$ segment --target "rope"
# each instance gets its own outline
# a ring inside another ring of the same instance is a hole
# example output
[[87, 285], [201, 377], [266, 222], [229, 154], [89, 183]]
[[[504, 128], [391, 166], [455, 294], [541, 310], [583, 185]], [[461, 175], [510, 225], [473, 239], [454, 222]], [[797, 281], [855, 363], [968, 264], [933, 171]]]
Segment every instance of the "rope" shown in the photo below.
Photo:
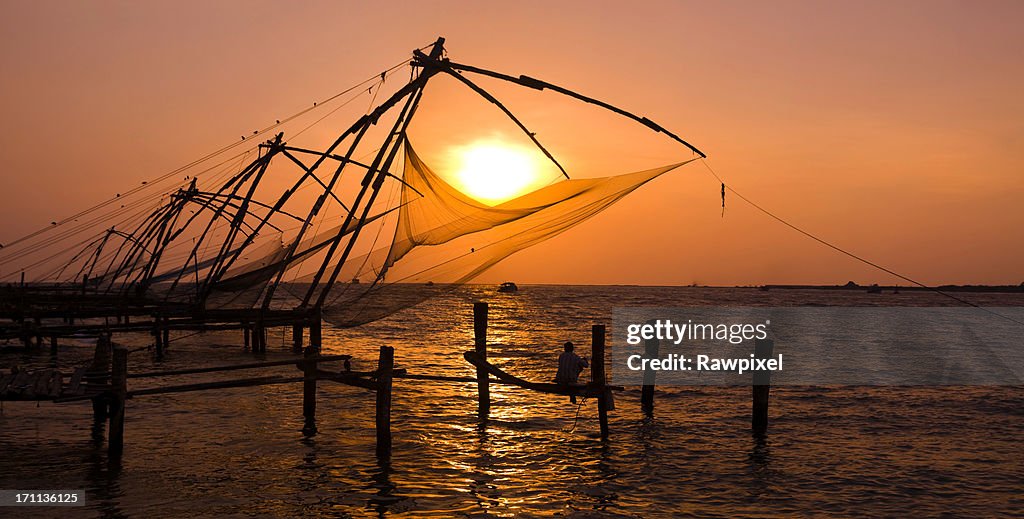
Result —
[[[186, 164], [145, 182], [123, 193], [103, 201], [77, 213], [57, 221], [52, 224], [3, 244], [3, 248], [8, 248], [33, 238], [62, 225], [74, 221], [79, 218], [155, 185], [188, 170], [193, 167], [221, 154], [245, 143], [253, 144], [254, 138], [271, 131], [305, 114], [355, 90], [363, 88], [366, 84], [380, 80], [381, 74], [379, 73], [353, 86], [320, 101], [314, 102], [312, 106], [304, 109], [274, 123], [260, 130], [240, 141], [235, 141]], [[410, 63], [412, 59], [406, 59], [385, 70], [383, 74], [387, 74]], [[428, 45], [418, 50], [426, 49]]]
[[722, 178], [713, 170], [703, 157], [700, 162], [707, 168], [708, 172], [723, 185], [723, 208], [724, 206], [724, 190], [726, 189], [761, 212], [788, 227], [813, 240], [847, 256], [912, 284], [946, 297], [968, 306], [976, 308], [1024, 327], [1024, 322], [997, 312], [943, 291], [901, 274], [833, 244], [795, 225], [757, 204], [740, 193], [730, 185], [726, 184]]
[[583, 397], [577, 407], [572, 427], [564, 432], [570, 433], [574, 432], [578, 424], [578, 420], [581, 408], [586, 404], [588, 397]]

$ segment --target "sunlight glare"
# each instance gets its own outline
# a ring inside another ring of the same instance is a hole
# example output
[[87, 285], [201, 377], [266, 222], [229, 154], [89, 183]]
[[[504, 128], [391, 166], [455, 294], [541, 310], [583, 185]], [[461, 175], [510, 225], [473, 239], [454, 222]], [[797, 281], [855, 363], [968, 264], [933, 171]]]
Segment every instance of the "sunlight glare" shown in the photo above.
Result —
[[459, 189], [465, 193], [482, 202], [495, 205], [529, 192], [538, 187], [538, 170], [534, 158], [528, 150], [504, 144], [497, 141], [476, 142], [462, 149], [457, 153], [460, 164], [456, 177]]

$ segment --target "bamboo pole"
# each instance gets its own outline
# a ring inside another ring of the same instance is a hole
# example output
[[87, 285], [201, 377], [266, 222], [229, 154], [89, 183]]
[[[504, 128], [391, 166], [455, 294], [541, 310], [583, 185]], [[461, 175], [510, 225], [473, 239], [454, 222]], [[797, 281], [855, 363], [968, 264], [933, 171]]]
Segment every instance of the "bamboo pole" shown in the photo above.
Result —
[[[488, 302], [476, 302], [474, 305], [474, 337], [475, 351], [478, 356], [486, 362], [487, 357], [487, 337], [488, 315]], [[478, 417], [485, 420], [489, 415], [490, 404], [489, 387], [489, 376], [486, 370], [477, 366], [476, 373], [476, 377], [478, 393]]]
[[[159, 387], [128, 391], [128, 399], [140, 396], [198, 391], [205, 390], [231, 388], [302, 382], [304, 378], [300, 377], [267, 376], [249, 378], [180, 385]], [[76, 401], [76, 397], [61, 399], [62, 402]]]
[[380, 350], [376, 396], [376, 410], [375, 414], [376, 428], [376, 453], [378, 458], [386, 459], [390, 457], [392, 448], [391, 425], [392, 385], [392, 374], [394, 366], [394, 348], [389, 346], [382, 346]]
[[[755, 434], [762, 435], [767, 432], [768, 420], [768, 409], [771, 375], [771, 371], [765, 370], [754, 370], [752, 376], [752, 429]], [[755, 359], [766, 359], [772, 356], [774, 343], [771, 339], [755, 340]]]
[[[251, 363], [216, 366], [152, 372], [134, 373], [129, 375], [129, 378], [146, 378], [183, 375], [216, 372], [237, 370], [254, 369], [269, 367], [291, 365], [297, 364], [296, 359], [288, 360], [270, 361]], [[315, 358], [317, 362], [341, 361], [350, 359], [351, 355], [328, 355]], [[303, 361], [298, 361], [299, 365]]]

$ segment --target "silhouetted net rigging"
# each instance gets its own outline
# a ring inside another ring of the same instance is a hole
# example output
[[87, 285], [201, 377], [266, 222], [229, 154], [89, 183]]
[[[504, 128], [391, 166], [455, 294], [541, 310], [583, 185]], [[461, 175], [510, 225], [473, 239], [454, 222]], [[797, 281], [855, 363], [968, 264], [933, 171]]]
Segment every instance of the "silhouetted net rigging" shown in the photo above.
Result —
[[[687, 162], [609, 177], [562, 180], [491, 207], [459, 191], [434, 172], [411, 147], [405, 132], [427, 79], [440, 72], [456, 75], [434, 54], [418, 53], [409, 83], [397, 88], [388, 99], [374, 105], [392, 68], [373, 79], [370, 90], [347, 90], [326, 100], [337, 101], [328, 112], [291, 135], [293, 140], [364, 94], [370, 97], [370, 108], [346, 132], [329, 132], [334, 144], [296, 147], [284, 141], [284, 134], [257, 144], [256, 138], [313, 110], [306, 109], [189, 164], [124, 192], [116, 197], [14, 242], [16, 249], [0, 249], [0, 274], [9, 281], [20, 271], [41, 290], [80, 294], [95, 305], [183, 305], [192, 310], [235, 309], [301, 310], [319, 307], [324, 319], [338, 326], [353, 326], [376, 320], [470, 281], [509, 255], [555, 236], [593, 216], [647, 182]], [[501, 108], [552, 161], [556, 161], [525, 126], [487, 92], [464, 80], [476, 92]], [[657, 131], [665, 131], [649, 120], [597, 103], [632, 118]], [[557, 88], [550, 84], [511, 78], [532, 88]], [[595, 100], [561, 89], [563, 93], [593, 104]], [[239, 147], [248, 150], [226, 158], [220, 158]]]
[[342, 265], [340, 279], [370, 279], [372, 283], [346, 283], [335, 287], [323, 310], [324, 319], [338, 326], [352, 326], [378, 319], [469, 281], [511, 254], [551, 238], [597, 214], [647, 182], [686, 163], [682, 162], [657, 168], [609, 177], [563, 180], [495, 206], [489, 206], [471, 198], [449, 184], [422, 161], [407, 142], [401, 201], [392, 243]]

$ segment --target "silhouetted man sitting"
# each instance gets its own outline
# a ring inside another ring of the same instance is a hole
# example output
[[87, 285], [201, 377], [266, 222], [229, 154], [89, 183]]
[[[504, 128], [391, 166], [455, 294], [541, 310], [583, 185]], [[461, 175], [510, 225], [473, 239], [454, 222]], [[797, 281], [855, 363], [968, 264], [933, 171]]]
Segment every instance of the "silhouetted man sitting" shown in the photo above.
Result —
[[[558, 362], [558, 369], [555, 378], [555, 382], [559, 384], [573, 384], [577, 383], [580, 373], [589, 366], [588, 361], [574, 353], [574, 346], [572, 342], [568, 341], [564, 344], [564, 351], [560, 356]], [[570, 396], [570, 402], [575, 403], [576, 399], [575, 396]]]

